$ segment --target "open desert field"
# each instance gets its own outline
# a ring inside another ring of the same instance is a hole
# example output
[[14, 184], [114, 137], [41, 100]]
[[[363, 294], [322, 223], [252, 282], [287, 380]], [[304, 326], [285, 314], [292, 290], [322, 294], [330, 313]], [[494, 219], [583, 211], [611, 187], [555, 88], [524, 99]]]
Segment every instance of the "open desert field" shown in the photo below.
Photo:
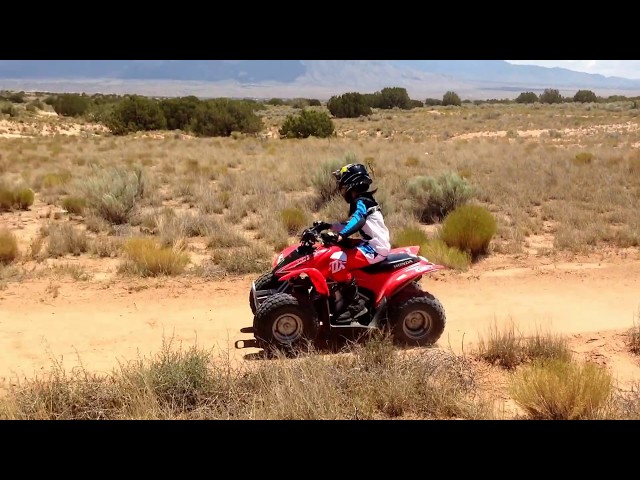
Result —
[[[235, 341], [252, 337], [240, 330], [253, 324], [248, 299], [251, 282], [269, 268], [274, 255], [297, 240], [297, 234], [315, 220], [344, 220], [348, 207], [340, 197], [321, 199], [323, 173], [329, 165], [357, 160], [370, 166], [393, 241], [409, 238], [423, 243], [422, 255], [448, 267], [423, 278], [422, 287], [440, 299], [448, 317], [444, 333], [434, 347], [408, 351], [420, 358], [439, 352], [460, 360], [473, 372], [478, 396], [491, 401], [493, 419], [525, 418], [527, 411], [507, 386], [527, 363], [510, 368], [488, 360], [487, 347], [495, 337], [528, 338], [541, 332], [563, 343], [580, 365], [594, 365], [610, 376], [612, 395], [625, 405], [617, 417], [638, 418], [640, 371], [640, 143], [639, 110], [626, 101], [606, 104], [512, 105], [489, 104], [374, 111], [372, 116], [358, 119], [334, 119], [337, 134], [331, 138], [282, 139], [277, 128], [295, 108], [273, 105], [260, 112], [266, 127], [257, 134], [201, 139], [175, 130], [115, 136], [101, 124], [60, 117], [49, 111], [0, 120], [0, 190], [32, 189], [34, 196], [29, 206], [0, 209], [0, 269], [0, 391], [10, 405], [0, 412], [9, 417], [21, 416], [12, 399], [20, 389], [38, 384], [43, 390], [51, 373], [81, 371], [103, 376], [138, 358], [156, 355], [170, 337], [174, 345], [212, 349], [215, 363], [249, 371], [279, 360], [259, 359], [259, 348], [235, 349]], [[473, 189], [470, 201], [483, 206], [495, 217], [498, 227], [485, 254], [467, 263], [431, 246], [442, 224], [420, 219], [420, 200], [411, 187], [417, 177], [437, 177], [453, 173]], [[133, 190], [131, 208], [118, 209], [113, 199], [108, 214], [90, 207], [91, 195], [128, 195]], [[255, 409], [249, 418], [344, 418], [333, 410], [295, 415]], [[136, 264], [136, 248], [155, 250], [165, 263], [160, 274]], [[477, 413], [417, 412], [405, 407], [403, 418], [475, 418]], [[125, 414], [131, 418], [172, 417], [157, 410]], [[122, 186], [118, 192], [104, 190], [109, 182]], [[338, 352], [323, 361], [343, 358]]]

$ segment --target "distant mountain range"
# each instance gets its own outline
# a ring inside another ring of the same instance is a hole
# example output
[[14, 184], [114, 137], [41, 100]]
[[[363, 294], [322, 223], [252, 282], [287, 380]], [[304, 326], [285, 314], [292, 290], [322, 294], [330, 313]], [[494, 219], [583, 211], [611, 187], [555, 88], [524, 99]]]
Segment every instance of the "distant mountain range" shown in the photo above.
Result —
[[386, 87], [404, 87], [412, 99], [441, 98], [448, 91], [455, 91], [462, 99], [516, 98], [521, 92], [532, 91], [539, 94], [547, 88], [558, 89], [564, 96], [572, 96], [577, 90], [588, 89], [600, 96], [619, 95], [640, 96], [640, 80], [636, 80], [577, 72], [566, 69], [511, 64], [502, 60], [0, 60], [0, 89], [32, 91], [106, 93], [136, 93], [144, 95], [169, 96], [195, 95], [200, 97], [281, 98], [305, 97], [326, 100], [332, 96], [349, 92], [372, 93]]

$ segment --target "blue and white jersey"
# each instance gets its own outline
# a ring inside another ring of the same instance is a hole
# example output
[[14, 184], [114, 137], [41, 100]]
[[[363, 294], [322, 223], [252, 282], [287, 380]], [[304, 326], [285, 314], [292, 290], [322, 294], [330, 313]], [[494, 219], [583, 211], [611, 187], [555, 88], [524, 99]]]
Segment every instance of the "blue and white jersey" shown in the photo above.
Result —
[[332, 225], [332, 229], [338, 232], [342, 237], [346, 238], [355, 233], [359, 233], [366, 242], [380, 255], [384, 257], [388, 256], [391, 247], [390, 242], [390, 235], [379, 206], [371, 194], [362, 194], [351, 203], [349, 212], [350, 218], [346, 224], [338, 223]]

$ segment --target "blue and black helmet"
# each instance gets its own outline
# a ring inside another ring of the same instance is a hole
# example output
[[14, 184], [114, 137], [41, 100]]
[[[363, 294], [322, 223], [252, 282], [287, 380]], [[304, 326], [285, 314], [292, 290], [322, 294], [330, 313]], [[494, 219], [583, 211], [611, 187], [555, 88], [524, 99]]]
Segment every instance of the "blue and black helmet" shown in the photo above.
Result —
[[338, 185], [338, 187], [344, 198], [348, 201], [348, 195], [350, 191], [354, 190], [357, 192], [366, 192], [373, 182], [365, 166], [361, 164], [348, 164], [333, 173]]

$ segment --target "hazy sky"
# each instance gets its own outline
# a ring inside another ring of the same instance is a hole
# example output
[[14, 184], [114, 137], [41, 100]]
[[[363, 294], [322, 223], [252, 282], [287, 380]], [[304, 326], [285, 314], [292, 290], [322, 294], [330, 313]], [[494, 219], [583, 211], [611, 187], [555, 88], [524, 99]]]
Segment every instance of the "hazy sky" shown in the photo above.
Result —
[[566, 68], [571, 70], [607, 76], [614, 76], [632, 79], [640, 79], [640, 60], [505, 60], [508, 62], [515, 64], [537, 65], [547, 67], [559, 67]]

